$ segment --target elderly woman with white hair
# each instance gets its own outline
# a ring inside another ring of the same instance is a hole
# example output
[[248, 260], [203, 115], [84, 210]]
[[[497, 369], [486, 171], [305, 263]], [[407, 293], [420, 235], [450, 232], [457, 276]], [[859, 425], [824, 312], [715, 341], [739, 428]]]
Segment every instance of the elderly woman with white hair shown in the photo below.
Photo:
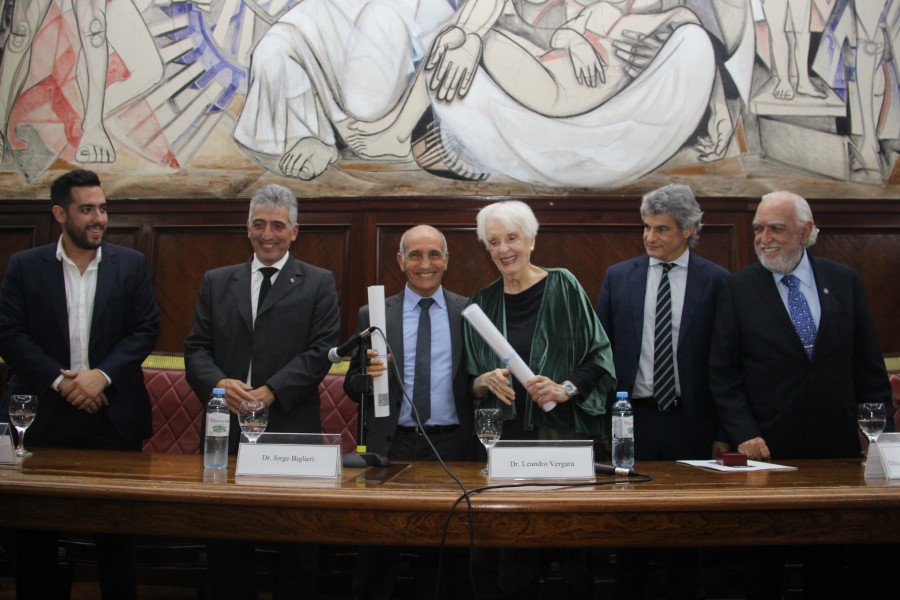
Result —
[[[472, 393], [482, 407], [498, 406], [504, 410], [504, 439], [594, 439], [606, 435], [605, 405], [608, 394], [616, 384], [610, 343], [588, 297], [574, 276], [567, 269], [539, 267], [531, 263], [531, 258], [539, 225], [531, 209], [521, 201], [503, 201], [486, 206], [477, 214], [477, 236], [485, 245], [501, 275], [498, 280], [471, 296], [470, 303], [477, 303], [537, 376], [524, 384], [510, 378], [510, 372], [482, 338], [466, 323], [465, 332], [467, 369], [473, 379]], [[556, 402], [555, 408], [546, 412], [540, 408], [548, 402]]]

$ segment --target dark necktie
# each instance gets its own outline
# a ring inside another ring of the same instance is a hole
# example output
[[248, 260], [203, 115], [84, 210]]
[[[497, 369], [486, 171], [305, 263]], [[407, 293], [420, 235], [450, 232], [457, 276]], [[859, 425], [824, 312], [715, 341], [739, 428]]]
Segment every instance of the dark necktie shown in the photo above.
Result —
[[801, 340], [808, 358], [812, 358], [817, 332], [816, 325], [811, 313], [808, 302], [800, 289], [800, 280], [792, 274], [788, 274], [781, 279], [781, 283], [788, 287], [788, 308], [792, 322]]
[[672, 307], [669, 275], [669, 271], [676, 265], [673, 263], [660, 263], [663, 271], [658, 290], [656, 308], [654, 358], [654, 396], [660, 410], [667, 410], [676, 399], [672, 329]]
[[263, 280], [259, 290], [257, 306], [257, 313], [262, 307], [265, 299], [272, 286], [271, 277], [279, 270], [274, 267], [262, 267], [258, 270], [263, 276]]
[[420, 311], [417, 338], [413, 392], [413, 404], [418, 415], [420, 423], [424, 426], [431, 414], [431, 321], [429, 311], [430, 307], [435, 301], [431, 298], [422, 298], [419, 302]]

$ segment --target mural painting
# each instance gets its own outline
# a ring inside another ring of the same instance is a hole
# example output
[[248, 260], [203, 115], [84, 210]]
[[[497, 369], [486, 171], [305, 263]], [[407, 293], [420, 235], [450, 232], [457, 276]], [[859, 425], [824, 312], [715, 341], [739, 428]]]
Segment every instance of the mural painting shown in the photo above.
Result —
[[[296, 0], [0, 0], [0, 181], [4, 190], [39, 182], [48, 170], [87, 164], [103, 173], [156, 179], [162, 173], [207, 179], [211, 170], [236, 179], [230, 193], [265, 177], [294, 180], [298, 195], [329, 195], [338, 186], [347, 193], [412, 193], [451, 188], [460, 193], [494, 193], [492, 186], [519, 184], [525, 189], [616, 190], [655, 175], [741, 175], [747, 180], [775, 172], [818, 181], [823, 189], [838, 180], [890, 197], [900, 130], [900, 88], [896, 66], [900, 47], [900, 0]], [[161, 184], [167, 197], [184, 193]]]

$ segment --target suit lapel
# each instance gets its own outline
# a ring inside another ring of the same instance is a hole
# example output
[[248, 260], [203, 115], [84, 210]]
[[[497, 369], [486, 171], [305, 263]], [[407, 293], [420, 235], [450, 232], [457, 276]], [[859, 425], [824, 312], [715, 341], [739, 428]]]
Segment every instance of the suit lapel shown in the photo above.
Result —
[[637, 332], [638, 338], [637, 346], [640, 348], [644, 316], [644, 302], [647, 286], [647, 280], [649, 265], [649, 257], [645, 255], [635, 260], [632, 264], [632, 268], [628, 271], [627, 288], [627, 297], [642, 300], [639, 302], [630, 302], [630, 307], [633, 331]]
[[[230, 292], [234, 298], [234, 305], [238, 307], [238, 312], [247, 330], [252, 332], [253, 326], [252, 306], [250, 297], [251, 289], [251, 263], [248, 262], [236, 269], [233, 275], [232, 284]], [[215, 297], [211, 301], [216, 302]]]
[[[119, 266], [117, 252], [107, 245], [102, 245], [101, 260], [98, 266], [97, 280], [95, 293], [90, 336], [90, 347], [98, 341], [97, 329], [100, 325], [107, 308], [111, 292], [114, 288], [117, 273]], [[89, 353], [92, 354], [92, 348], [89, 348]]]
[[292, 257], [289, 258], [275, 280], [262, 306], [257, 306], [257, 318], [283, 299], [294, 290], [299, 288], [302, 276], [302, 268], [298, 261]]
[[449, 319], [451, 341], [452, 361], [452, 376], [455, 377], [461, 361], [462, 345], [462, 320], [461, 311], [464, 306], [464, 301], [444, 290], [444, 294], [447, 302], [447, 308]]
[[385, 318], [387, 329], [387, 339], [393, 359], [402, 377], [404, 372], [403, 316], [403, 291], [402, 293], [387, 298], [385, 302]]
[[696, 312], [697, 307], [705, 289], [708, 284], [708, 273], [705, 265], [696, 260], [692, 251], [689, 256], [689, 264], [680, 326], [679, 347], [686, 336], [683, 334], [689, 330], [690, 324]]
[[[836, 310], [834, 299], [834, 293], [838, 291], [838, 287], [831, 283], [827, 270], [822, 268], [822, 264], [811, 255], [808, 255], [814, 275], [816, 287], [820, 305], [820, 319], [817, 330], [816, 339], [816, 346], [823, 345], [824, 347], [828, 331], [831, 327], [831, 321]], [[815, 349], [813, 355], [815, 358]]]
[[40, 266], [42, 270], [42, 279], [52, 312], [64, 337], [68, 354], [69, 346], [68, 311], [66, 298], [65, 281], [62, 264], [55, 256], [55, 246], [48, 246], [48, 251], [44, 256]]
[[776, 330], [784, 332], [784, 336], [789, 340], [798, 353], [808, 360], [801, 341], [777, 288], [773, 274], [758, 262], [753, 264], [754, 288], [758, 295], [764, 311], [760, 314], [772, 315], [776, 322]]

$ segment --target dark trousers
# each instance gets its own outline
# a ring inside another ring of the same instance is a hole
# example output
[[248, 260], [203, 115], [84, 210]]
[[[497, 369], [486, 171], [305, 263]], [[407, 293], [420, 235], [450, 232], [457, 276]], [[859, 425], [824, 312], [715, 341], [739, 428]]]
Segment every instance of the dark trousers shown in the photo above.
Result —
[[[441, 598], [453, 598], [467, 597], [468, 592], [467, 559], [464, 552], [458, 549], [445, 549], [442, 561], [437, 548], [418, 548], [411, 552], [417, 555], [415, 562], [415, 598], [435, 598], [439, 575], [441, 579]], [[372, 546], [360, 546], [353, 580], [353, 597], [358, 600], [388, 600], [394, 595], [396, 577], [400, 574], [402, 549], [398, 547]], [[424, 436], [413, 433], [402, 432], [398, 430], [393, 439], [388, 458], [393, 461], [426, 460], [436, 460], [436, 456]], [[429, 435], [430, 441], [443, 460], [456, 461], [465, 459], [465, 439], [461, 429], [455, 431]]]
[[[257, 554], [254, 542], [222, 540], [209, 540], [207, 544], [207, 560], [208, 566], [207, 597], [211, 600], [256, 600], [259, 586], [256, 576]], [[266, 566], [271, 566], [272, 597], [276, 600], [316, 598], [318, 576], [318, 546], [313, 544], [289, 543], [272, 543], [265, 546], [273, 550], [273, 564]]]
[[[91, 415], [72, 406], [60, 399], [48, 424], [40, 434], [32, 437], [26, 436], [27, 446], [37, 453], [43, 448], [61, 448], [140, 451], [142, 443], [125, 439], [116, 432], [105, 409]], [[43, 600], [56, 598], [58, 591], [66, 588], [58, 568], [59, 533], [43, 531], [19, 531], [16, 558], [16, 578], [17, 598]], [[137, 597], [134, 541], [132, 536], [105, 534], [95, 534], [97, 561], [102, 597], [106, 600], [129, 600]]]

